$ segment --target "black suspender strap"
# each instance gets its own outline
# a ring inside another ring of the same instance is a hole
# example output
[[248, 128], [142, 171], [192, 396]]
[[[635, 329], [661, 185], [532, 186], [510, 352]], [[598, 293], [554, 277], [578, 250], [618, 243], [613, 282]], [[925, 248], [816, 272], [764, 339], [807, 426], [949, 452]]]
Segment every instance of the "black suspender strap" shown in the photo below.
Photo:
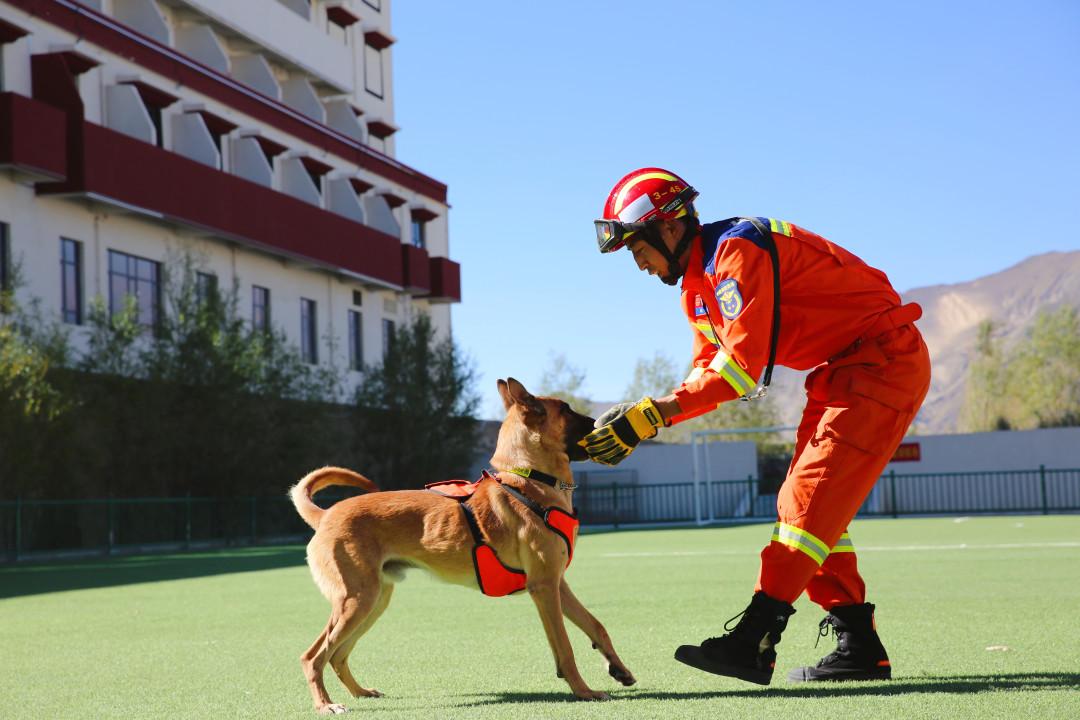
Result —
[[468, 525], [475, 541], [476, 545], [480, 545], [484, 544], [484, 540], [478, 522], [472, 509], [465, 500], [459, 504], [465, 516]]
[[742, 400], [749, 400], [764, 396], [770, 383], [775, 362], [780, 325], [780, 266], [777, 247], [771, 230], [756, 218], [750, 217], [745, 218], [757, 229], [766, 245], [770, 256], [773, 273], [773, 287], [774, 291], [772, 321], [768, 362], [760, 384], [753, 395], [743, 396]]
[[512, 487], [500, 482], [500, 486], [532, 511], [543, 520], [545, 517], [545, 511], [540, 505], [519, 491]]

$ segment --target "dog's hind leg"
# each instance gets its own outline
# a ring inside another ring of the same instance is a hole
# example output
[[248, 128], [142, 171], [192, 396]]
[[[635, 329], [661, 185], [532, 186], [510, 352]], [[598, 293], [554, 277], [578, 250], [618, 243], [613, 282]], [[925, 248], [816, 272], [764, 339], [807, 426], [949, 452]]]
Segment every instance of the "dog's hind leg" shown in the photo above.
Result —
[[560, 589], [563, 613], [570, 621], [584, 632], [592, 640], [593, 648], [598, 650], [605, 658], [608, 672], [614, 679], [626, 686], [634, 685], [637, 681], [620, 659], [605, 628], [581, 603], [572, 592], [564, 577]]
[[328, 661], [333, 655], [363, 622], [376, 603], [379, 584], [377, 575], [373, 575], [367, 592], [333, 599], [331, 617], [326, 628], [315, 643], [301, 657], [301, 664], [311, 692], [316, 710], [322, 714], [337, 714], [346, 712], [347, 708], [343, 705], [332, 702], [326, 690], [323, 678], [323, 672]]
[[375, 624], [388, 605], [395, 586], [391, 583], [383, 583], [380, 589], [380, 593], [375, 605], [367, 616], [351, 635], [334, 653], [330, 658], [330, 664], [341, 681], [354, 697], [381, 697], [382, 693], [373, 688], [365, 688], [359, 685], [352, 675], [348, 663], [348, 658], [357, 641]]

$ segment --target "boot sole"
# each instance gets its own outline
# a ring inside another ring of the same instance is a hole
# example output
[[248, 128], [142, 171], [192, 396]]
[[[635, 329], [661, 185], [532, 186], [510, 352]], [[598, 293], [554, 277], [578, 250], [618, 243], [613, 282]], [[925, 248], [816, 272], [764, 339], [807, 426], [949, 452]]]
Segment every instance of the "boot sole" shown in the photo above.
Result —
[[732, 677], [759, 685], [770, 685], [772, 673], [744, 667], [715, 662], [704, 655], [698, 646], [685, 645], [677, 648], [674, 656], [677, 661], [700, 670], [713, 674]]
[[794, 669], [788, 673], [787, 678], [790, 682], [830, 682], [891, 680], [891, 668], [884, 668], [868, 670], [831, 671], [827, 673], [823, 673], [812, 667], [804, 667]]

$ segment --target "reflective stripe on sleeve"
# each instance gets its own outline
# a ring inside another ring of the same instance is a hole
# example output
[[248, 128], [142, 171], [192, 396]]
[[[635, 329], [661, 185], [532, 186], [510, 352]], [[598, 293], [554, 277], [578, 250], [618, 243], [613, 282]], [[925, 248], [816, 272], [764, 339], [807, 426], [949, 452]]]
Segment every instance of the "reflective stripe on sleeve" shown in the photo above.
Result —
[[775, 233], [781, 234], [787, 236], [791, 236], [791, 228], [790, 223], [780, 220], [769, 218], [770, 230]]
[[707, 322], [694, 322], [693, 326], [705, 336], [711, 343], [716, 344], [718, 341], [711, 323]]
[[703, 376], [705, 372], [705, 368], [699, 367], [694, 367], [684, 381], [684, 384], [692, 383], [699, 379]]
[[829, 548], [820, 540], [807, 531], [788, 524], [778, 522], [774, 527], [772, 541], [793, 547], [805, 553], [821, 566], [829, 555]]
[[848, 533], [846, 532], [842, 534], [840, 539], [831, 551], [832, 553], [851, 552], [855, 552], [855, 547]]
[[719, 374], [733, 387], [740, 397], [751, 393], [756, 387], [756, 383], [735, 360], [719, 349], [707, 368]]

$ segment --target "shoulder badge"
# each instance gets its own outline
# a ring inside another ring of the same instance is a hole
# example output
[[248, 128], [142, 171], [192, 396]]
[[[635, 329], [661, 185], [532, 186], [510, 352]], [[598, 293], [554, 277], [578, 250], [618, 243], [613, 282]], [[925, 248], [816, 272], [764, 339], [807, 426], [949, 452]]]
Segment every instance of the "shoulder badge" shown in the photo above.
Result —
[[707, 314], [707, 310], [703, 301], [702, 297], [699, 295], [695, 297], [695, 301], [694, 316], [699, 317]]
[[743, 308], [743, 299], [739, 291], [738, 284], [734, 278], [729, 278], [722, 281], [716, 288], [716, 297], [723, 317], [728, 320], [735, 320], [739, 315]]

